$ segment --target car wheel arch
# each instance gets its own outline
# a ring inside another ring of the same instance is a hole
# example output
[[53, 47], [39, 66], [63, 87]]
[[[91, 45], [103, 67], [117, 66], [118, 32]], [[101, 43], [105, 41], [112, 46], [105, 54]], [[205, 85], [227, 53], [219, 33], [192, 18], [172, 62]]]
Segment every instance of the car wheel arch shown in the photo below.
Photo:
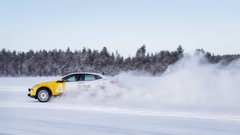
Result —
[[52, 97], [52, 90], [51, 92], [50, 88], [46, 87], [41, 87], [39, 88], [38, 88], [36, 93], [37, 93], [42, 89], [46, 89]]

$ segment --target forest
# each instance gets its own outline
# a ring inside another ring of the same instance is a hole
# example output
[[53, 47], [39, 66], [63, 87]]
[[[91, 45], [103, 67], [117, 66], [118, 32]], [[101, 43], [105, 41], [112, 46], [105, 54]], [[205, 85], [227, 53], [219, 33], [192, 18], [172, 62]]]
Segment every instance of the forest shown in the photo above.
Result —
[[[0, 51], [0, 76], [55, 76], [64, 75], [73, 72], [92, 72], [103, 73], [107, 75], [115, 75], [123, 71], [143, 71], [149, 73], [153, 75], [158, 75], [162, 73], [166, 70], [168, 66], [175, 63], [183, 57], [184, 53], [184, 49], [179, 45], [175, 51], [161, 51], [154, 53], [148, 53], [144, 44], [136, 52], [135, 56], [130, 56], [125, 58], [116, 51], [115, 53], [111, 52], [110, 53], [106, 47], [104, 47], [100, 50], [89, 49], [83, 48], [79, 50], [71, 50], [69, 47], [65, 50], [57, 49], [46, 51], [48, 50], [42, 50], [36, 51], [30, 50], [26, 52], [13, 50], [13, 51], [8, 50], [4, 48]], [[224, 65], [228, 64], [232, 61], [238, 59], [240, 56], [239, 54], [229, 55], [215, 55], [211, 53], [206, 52], [202, 49], [196, 49], [195, 55], [203, 54], [206, 59], [212, 64], [220, 63]]]

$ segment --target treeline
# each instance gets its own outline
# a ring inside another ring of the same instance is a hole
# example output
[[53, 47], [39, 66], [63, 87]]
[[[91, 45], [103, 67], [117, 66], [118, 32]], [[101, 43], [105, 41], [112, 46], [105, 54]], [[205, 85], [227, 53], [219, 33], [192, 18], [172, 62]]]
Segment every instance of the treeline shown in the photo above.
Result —
[[165, 71], [168, 65], [174, 63], [180, 59], [183, 55], [183, 50], [181, 46], [178, 47], [176, 51], [168, 52], [170, 51], [161, 51], [154, 54], [150, 54], [146, 52], [146, 48], [144, 44], [143, 46], [138, 49], [134, 57], [129, 57], [125, 58], [118, 53], [110, 53], [105, 46], [101, 51], [88, 49], [84, 48], [80, 50], [71, 51], [69, 47], [65, 51], [56, 49], [49, 51], [44, 50], [36, 51], [31, 50], [27, 52], [22, 52], [10, 51], [3, 48], [0, 52], [0, 76], [49, 76], [64, 75], [73, 72], [83, 71], [86, 72], [93, 72], [104, 73], [109, 75], [113, 75], [117, 74], [122, 71], [137, 70], [143, 70], [155, 74]]
[[[36, 51], [31, 50], [27, 52], [23, 52], [11, 51], [4, 49], [0, 50], [0, 76], [53, 76], [64, 75], [73, 72], [93, 72], [104, 73], [108, 75], [113, 75], [117, 74], [122, 71], [144, 71], [150, 73], [154, 75], [162, 73], [167, 69], [168, 65], [172, 64], [176, 62], [183, 57], [184, 49], [180, 46], [174, 51], [160, 51], [156, 53], [147, 53], [145, 45], [144, 45], [138, 49], [135, 56], [125, 58], [118, 53], [119, 52], [111, 53], [109, 52], [106, 47], [103, 47], [101, 51], [89, 49], [84, 48], [80, 50], [71, 51], [68, 47], [65, 51], [56, 49], [49, 51], [44, 50]], [[199, 48], [196, 52], [203, 53], [210, 62], [211, 63], [217, 63], [224, 60], [228, 63], [233, 60], [239, 58], [239, 55], [216, 56], [206, 52]]]
[[233, 61], [240, 58], [240, 54], [224, 55], [216, 55], [212, 54], [209, 52], [207, 52], [202, 49], [196, 49], [195, 53], [196, 55], [200, 54], [204, 55], [204, 56], [208, 61], [208, 62], [212, 64], [216, 64], [219, 63], [217, 64], [227, 65]]

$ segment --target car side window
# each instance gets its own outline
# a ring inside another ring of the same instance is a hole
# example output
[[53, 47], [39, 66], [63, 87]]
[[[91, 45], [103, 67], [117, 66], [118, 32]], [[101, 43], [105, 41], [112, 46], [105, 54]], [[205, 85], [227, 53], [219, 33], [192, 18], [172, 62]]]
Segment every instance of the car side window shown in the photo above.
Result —
[[67, 81], [68, 82], [75, 82], [76, 81], [76, 77], [74, 76], [72, 76], [68, 78]]
[[101, 79], [103, 78], [98, 75], [94, 75], [96, 80]]
[[78, 74], [75, 74], [67, 76], [62, 79], [64, 82], [74, 82], [79, 81], [80, 77]]
[[91, 81], [96, 80], [94, 75], [89, 74], [85, 74], [84, 77], [84, 81]]

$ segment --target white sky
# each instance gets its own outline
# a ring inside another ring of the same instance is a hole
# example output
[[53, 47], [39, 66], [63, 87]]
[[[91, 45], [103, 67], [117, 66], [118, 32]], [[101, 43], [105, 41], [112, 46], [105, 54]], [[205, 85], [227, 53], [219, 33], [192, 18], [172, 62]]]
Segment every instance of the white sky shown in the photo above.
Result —
[[0, 0], [0, 48], [6, 48], [12, 50], [26, 51], [30, 49], [36, 50], [43, 49], [65, 49], [69, 46], [72, 49], [81, 49], [85, 47], [93, 49], [101, 49], [104, 45], [111, 51], [118, 50], [123, 56], [134, 55], [137, 49], [144, 44], [149, 52], [156, 52], [162, 50], [175, 50], [180, 43], [187, 52], [192, 52], [198, 48], [202, 48], [206, 50], [217, 54], [236, 53], [240, 53], [240, 1], [228, 0], [174, 0], [90, 0], [42, 0], [38, 1], [28, 0], [10, 0], [6, 1]]

